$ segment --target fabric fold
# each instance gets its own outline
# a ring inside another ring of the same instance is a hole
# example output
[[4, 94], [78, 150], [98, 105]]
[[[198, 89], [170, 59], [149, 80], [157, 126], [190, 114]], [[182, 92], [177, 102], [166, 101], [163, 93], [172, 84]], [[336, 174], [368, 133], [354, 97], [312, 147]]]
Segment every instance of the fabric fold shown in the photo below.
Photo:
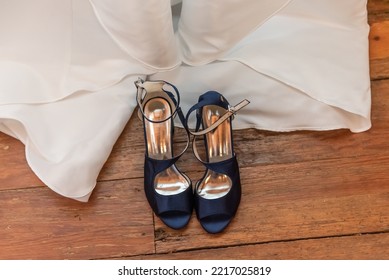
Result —
[[[40, 179], [54, 191], [64, 196], [81, 201], [87, 201], [95, 186], [100, 171], [136, 105], [134, 81], [156, 71], [130, 56], [117, 45], [102, 27], [90, 3], [86, 1], [39, 0], [33, 3], [18, 0], [7, 6], [4, 16], [24, 4], [29, 7], [36, 13], [26, 15], [16, 25], [12, 17], [3, 17], [1, 26], [13, 26], [8, 29], [0, 29], [7, 41], [1, 43], [0, 64], [0, 84], [0, 130], [18, 139], [25, 144], [27, 162]], [[49, 38], [55, 31], [63, 34]], [[35, 9], [39, 7], [48, 9]], [[29, 25], [36, 21], [35, 25]]]
[[70, 58], [71, 16], [72, 7], [70, 1], [48, 0], [30, 1], [16, 0], [14, 1], [1, 1], [0, 20], [0, 104], [18, 104], [50, 102], [64, 98], [67, 93], [62, 89], [63, 78], [66, 73]]
[[172, 19], [171, 4], [170, 0], [129, 1], [125, 0], [108, 1], [104, 0], [90, 0], [99, 21], [106, 31], [122, 50], [129, 54], [132, 57], [153, 69], [159, 70], [172, 69], [181, 63], [175, 38]]
[[32, 169], [44, 183], [56, 192], [64, 196], [86, 202], [96, 184], [96, 180], [103, 165], [109, 156], [114, 144], [124, 128], [135, 106], [135, 102], [130, 102], [134, 94], [133, 83], [138, 76], [126, 78], [122, 83], [94, 93], [92, 98], [90, 92], [82, 92], [57, 102], [44, 104], [33, 104], [0, 106], [0, 118], [8, 129], [2, 132], [12, 131], [12, 136], [16, 137], [26, 145], [26, 158]]
[[342, 2], [342, 6], [350, 8], [344, 9], [330, 10], [339, 3], [335, 0], [323, 1], [315, 0], [308, 3], [301, 1], [294, 1], [254, 33], [232, 49], [221, 60], [234, 60], [239, 61], [261, 73], [293, 87], [319, 101], [360, 116], [366, 119], [370, 117], [370, 92], [368, 39], [369, 29], [367, 21], [366, 2], [357, 0], [346, 0]]
[[233, 0], [217, 1], [201, 1], [183, 1], [181, 15], [178, 28], [177, 36], [180, 46], [183, 62], [189, 65], [199, 65], [208, 63], [217, 59], [247, 35], [264, 23], [275, 14], [284, 8], [292, 0], [247, 0], [237, 1]]
[[[252, 127], [269, 130], [286, 131], [307, 129], [324, 130], [347, 128], [354, 132], [361, 132], [371, 128], [370, 115], [371, 97], [369, 71], [368, 40], [369, 27], [367, 23], [366, 1], [356, 0], [347, 0], [339, 4], [336, 0], [322, 1], [318, 0], [310, 1], [294, 0], [274, 14], [256, 30], [250, 33], [210, 64], [193, 67], [191, 63], [181, 66], [179, 70], [155, 74], [151, 78], [166, 79], [176, 83], [178, 87], [189, 93], [183, 96], [183, 108], [189, 108], [194, 96], [211, 89], [219, 90], [230, 100], [242, 95], [251, 100], [256, 112], [250, 113], [258, 118], [242, 118], [237, 123], [236, 128]], [[213, 41], [229, 39], [221, 33], [213, 36]], [[192, 49], [204, 50], [203, 43], [197, 44], [193, 40]], [[197, 41], [206, 40], [195, 32], [190, 36], [199, 37]], [[186, 82], [196, 75], [197, 84]]]

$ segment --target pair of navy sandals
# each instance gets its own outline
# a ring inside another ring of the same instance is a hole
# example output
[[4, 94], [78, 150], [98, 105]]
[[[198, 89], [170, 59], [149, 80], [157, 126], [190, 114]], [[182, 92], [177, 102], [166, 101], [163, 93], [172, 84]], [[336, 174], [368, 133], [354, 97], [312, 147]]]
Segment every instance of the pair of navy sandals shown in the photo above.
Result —
[[[174, 229], [181, 229], [187, 225], [192, 215], [193, 208], [202, 227], [209, 233], [218, 233], [224, 230], [230, 223], [237, 211], [241, 197], [241, 183], [238, 164], [233, 148], [232, 129], [232, 121], [234, 114], [250, 102], [245, 99], [233, 108], [221, 94], [215, 91], [209, 91], [201, 95], [197, 103], [184, 115], [179, 105], [180, 101], [179, 93], [176, 87], [166, 81], [144, 81], [140, 79], [135, 83], [137, 90], [137, 101], [139, 108], [139, 116], [143, 120], [146, 148], [144, 168], [144, 188], [147, 199], [155, 214], [168, 226]], [[193, 189], [191, 179], [177, 168], [176, 163], [189, 146], [190, 135], [193, 135], [193, 151], [198, 160], [205, 166], [206, 170], [202, 178], [197, 182]], [[187, 144], [180, 154], [174, 156], [173, 147], [174, 119], [177, 115], [187, 133]], [[201, 158], [197, 146], [197, 136], [204, 136], [205, 154], [205, 159]], [[188, 128], [188, 120], [192, 112], [196, 112], [196, 123], [194, 131]]]

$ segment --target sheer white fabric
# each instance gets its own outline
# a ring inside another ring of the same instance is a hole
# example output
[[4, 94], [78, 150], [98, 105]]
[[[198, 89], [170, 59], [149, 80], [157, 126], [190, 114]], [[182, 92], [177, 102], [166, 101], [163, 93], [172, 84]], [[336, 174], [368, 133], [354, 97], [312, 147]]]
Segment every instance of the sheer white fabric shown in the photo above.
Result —
[[163, 79], [176, 85], [181, 93], [183, 111], [195, 103], [199, 95], [208, 90], [219, 90], [232, 104], [246, 98], [253, 102], [234, 120], [234, 128], [254, 128], [278, 131], [286, 131], [306, 129], [323, 130], [346, 128], [354, 132], [361, 132], [370, 128], [370, 85], [368, 61], [368, 33], [366, 0], [262, 0], [222, 1], [194, 0], [175, 1], [163, 0], [73, 0], [0, 0], [0, 130], [22, 141], [26, 147], [26, 158], [33, 171], [52, 189], [61, 195], [86, 202], [95, 186], [98, 174], [135, 107], [135, 89], [133, 83], [136, 78]]

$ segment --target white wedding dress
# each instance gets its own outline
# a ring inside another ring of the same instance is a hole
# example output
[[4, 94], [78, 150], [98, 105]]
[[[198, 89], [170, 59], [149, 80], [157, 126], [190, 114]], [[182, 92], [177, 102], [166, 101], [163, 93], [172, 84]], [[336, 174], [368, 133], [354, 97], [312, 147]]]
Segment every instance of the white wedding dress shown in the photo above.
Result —
[[138, 78], [163, 79], [177, 86], [181, 94], [183, 112], [197, 101], [198, 96], [208, 90], [218, 90], [233, 104], [245, 98], [251, 101], [234, 122], [234, 128], [255, 128], [276, 131], [349, 129], [354, 132], [361, 132], [370, 128], [370, 88], [368, 50], [368, 32], [366, 0], [186, 0], [181, 1], [159, 0], [0, 0], [0, 131], [15, 137], [25, 144], [28, 164], [41, 180], [56, 192], [64, 196], [86, 202], [95, 186], [97, 177], [136, 105], [134, 81]]

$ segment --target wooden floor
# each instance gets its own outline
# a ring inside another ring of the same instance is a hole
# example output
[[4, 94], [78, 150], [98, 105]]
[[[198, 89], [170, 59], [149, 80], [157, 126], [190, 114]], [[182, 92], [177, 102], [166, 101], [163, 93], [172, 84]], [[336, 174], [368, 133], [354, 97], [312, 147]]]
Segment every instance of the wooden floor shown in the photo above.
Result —
[[[143, 141], [140, 124], [136, 118], [132, 118], [116, 145], [99, 178], [99, 182], [89, 203], [81, 203], [61, 197], [46, 187], [32, 172], [26, 163], [23, 144], [0, 133], [0, 259], [113, 259], [118, 258], [141, 259], [389, 259], [389, 0], [369, 0], [369, 19], [371, 26], [371, 42], [372, 113], [373, 128], [366, 133], [354, 134], [348, 131], [276, 133], [252, 130], [235, 131], [235, 146], [240, 159], [243, 188], [242, 203], [236, 218], [225, 233], [214, 235], [206, 234], [201, 228], [194, 216], [186, 230], [176, 231], [168, 228], [153, 216], [143, 193]], [[194, 180], [201, 176], [203, 168], [194, 159], [191, 153], [186, 153], [180, 166]]]

